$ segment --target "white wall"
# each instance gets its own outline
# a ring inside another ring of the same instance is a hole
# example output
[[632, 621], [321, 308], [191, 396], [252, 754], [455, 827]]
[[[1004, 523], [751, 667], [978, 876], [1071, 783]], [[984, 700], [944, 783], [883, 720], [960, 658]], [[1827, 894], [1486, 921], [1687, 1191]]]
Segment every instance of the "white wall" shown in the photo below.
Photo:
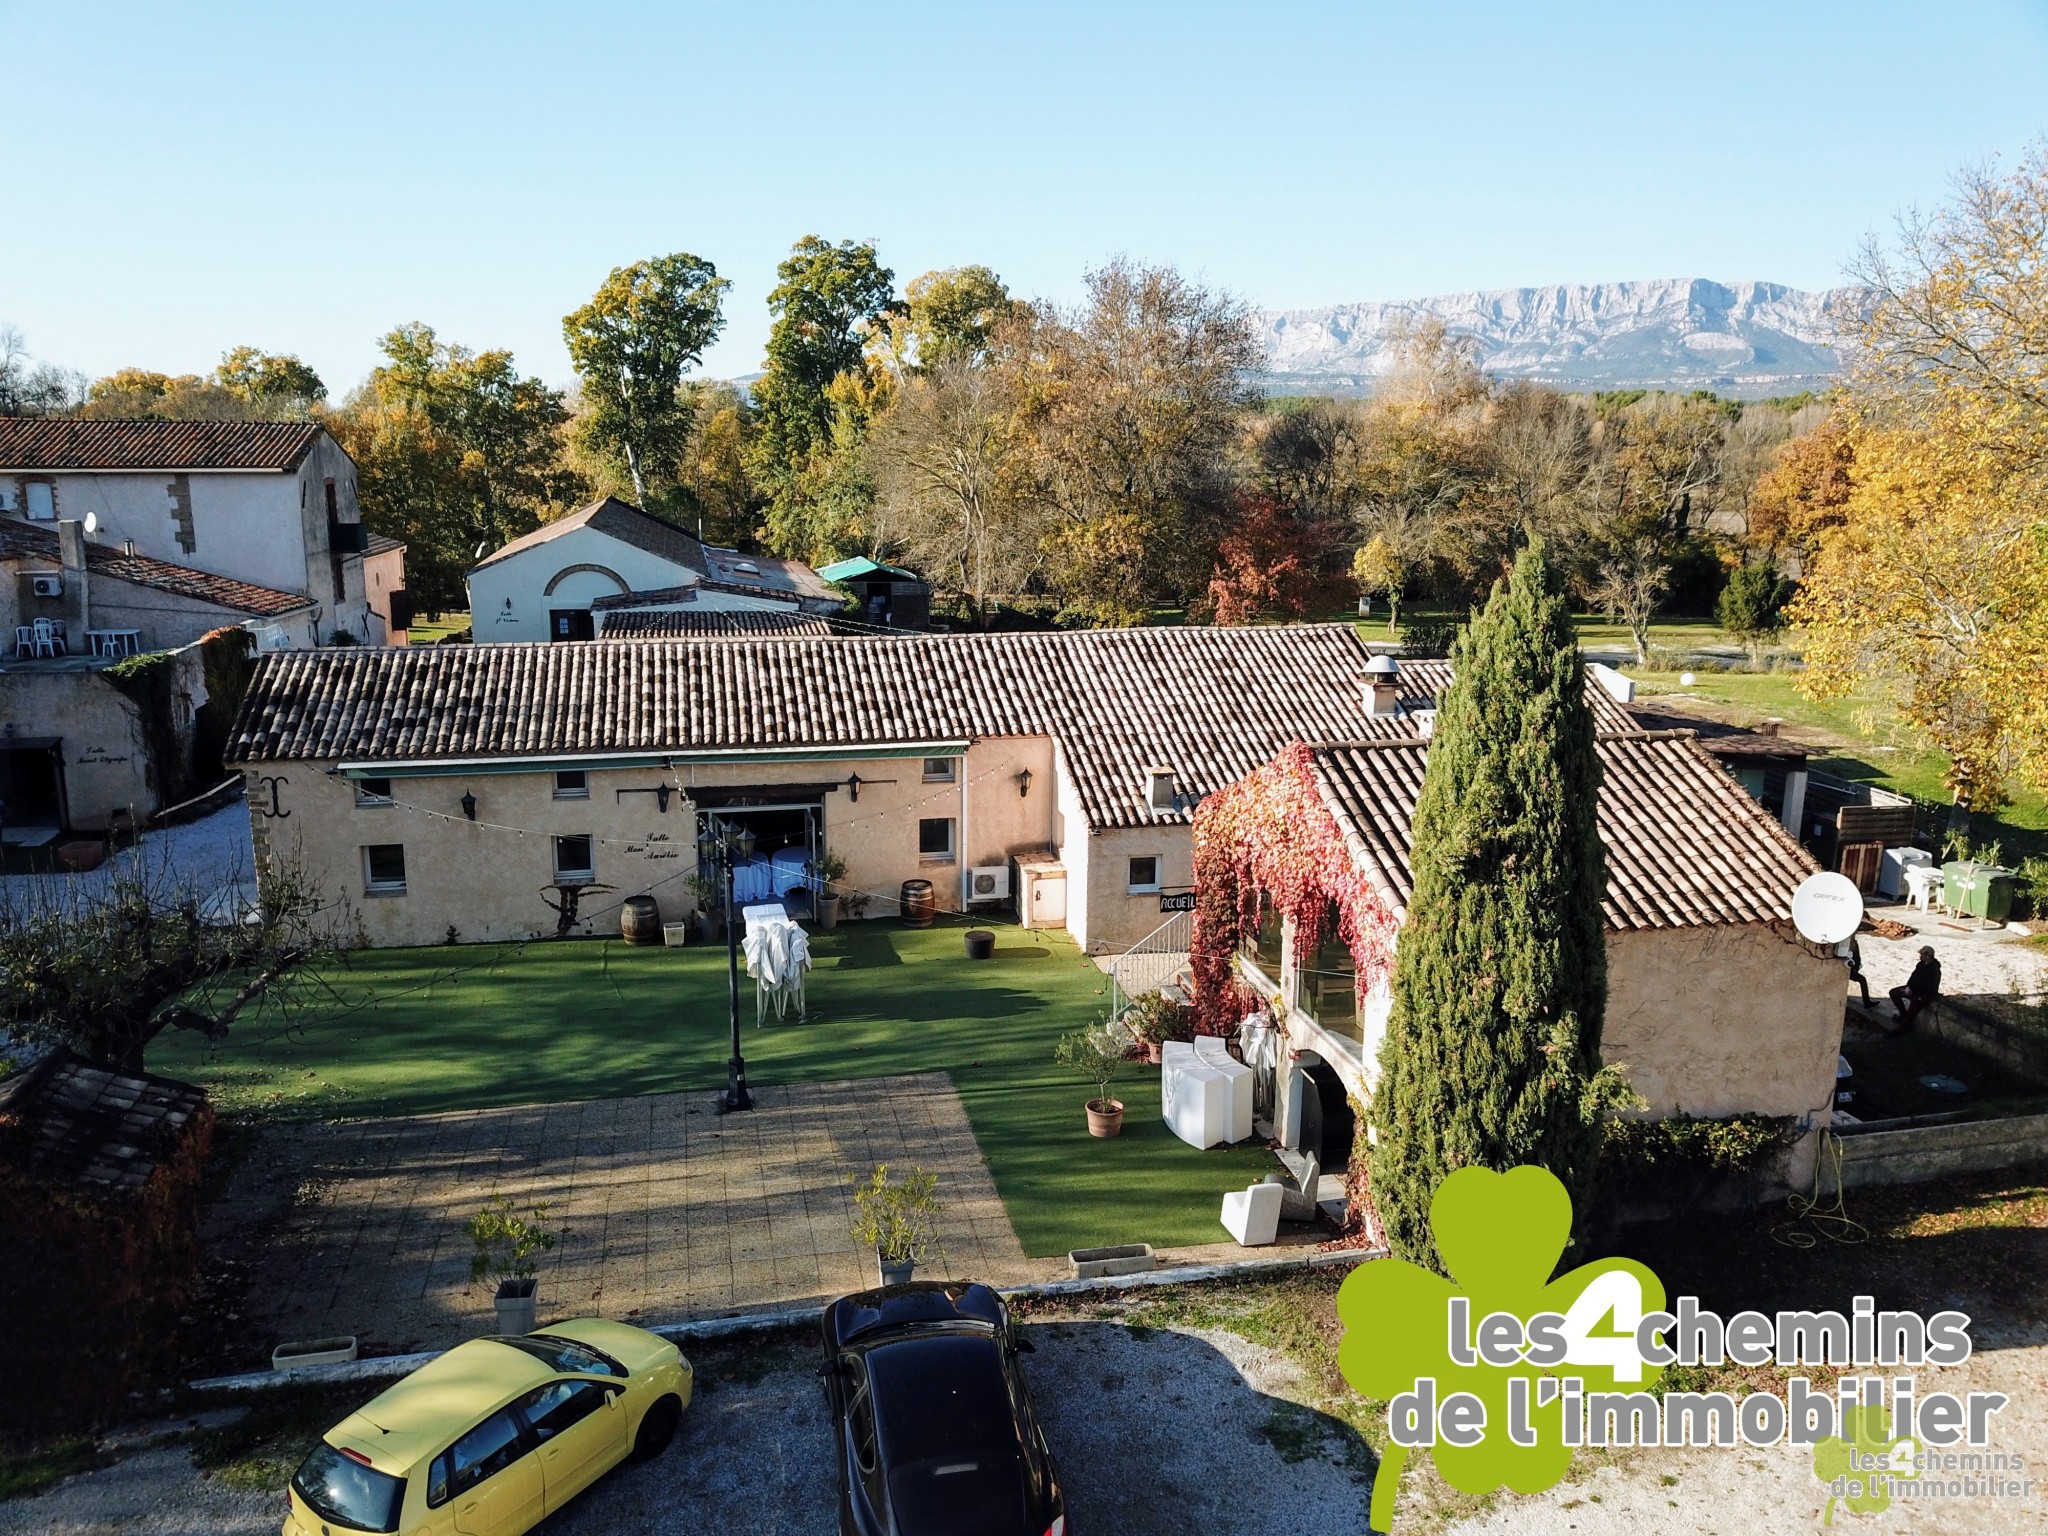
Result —
[[[549, 616], [553, 610], [587, 610], [598, 599], [630, 591], [641, 592], [696, 585], [699, 575], [693, 568], [658, 556], [587, 525], [472, 570], [467, 578], [474, 639], [477, 643], [550, 641]], [[709, 590], [696, 593], [691, 605], [706, 611], [795, 611], [790, 603], [751, 598], [743, 594]], [[581, 565], [599, 569], [571, 571]]]

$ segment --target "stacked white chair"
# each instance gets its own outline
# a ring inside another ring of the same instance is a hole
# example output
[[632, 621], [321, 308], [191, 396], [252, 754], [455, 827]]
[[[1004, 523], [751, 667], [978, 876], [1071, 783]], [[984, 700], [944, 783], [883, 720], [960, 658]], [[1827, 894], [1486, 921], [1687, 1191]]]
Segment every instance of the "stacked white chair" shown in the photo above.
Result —
[[1247, 1140], [1253, 1135], [1255, 1075], [1251, 1068], [1231, 1055], [1223, 1036], [1198, 1036], [1193, 1045], [1197, 1059], [1222, 1075], [1226, 1082], [1225, 1141], [1233, 1144]]
[[1227, 1076], [1197, 1055], [1194, 1045], [1170, 1040], [1162, 1046], [1161, 1097], [1163, 1119], [1179, 1138], [1199, 1150], [1228, 1141], [1230, 1086]]

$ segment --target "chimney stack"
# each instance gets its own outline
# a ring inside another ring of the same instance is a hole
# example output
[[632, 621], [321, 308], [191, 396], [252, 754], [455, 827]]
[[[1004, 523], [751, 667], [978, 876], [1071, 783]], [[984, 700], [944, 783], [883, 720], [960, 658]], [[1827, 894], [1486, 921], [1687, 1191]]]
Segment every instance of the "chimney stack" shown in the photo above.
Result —
[[1391, 716], [1399, 714], [1399, 666], [1391, 655], [1375, 654], [1365, 667], [1363, 679], [1367, 712], [1374, 716]]

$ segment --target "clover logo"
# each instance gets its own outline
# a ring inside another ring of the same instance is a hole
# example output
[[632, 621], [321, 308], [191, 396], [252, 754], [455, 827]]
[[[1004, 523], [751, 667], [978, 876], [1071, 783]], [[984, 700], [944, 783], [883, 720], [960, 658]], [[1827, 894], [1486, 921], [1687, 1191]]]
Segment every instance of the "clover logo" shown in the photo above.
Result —
[[[1569, 1467], [1574, 1449], [1564, 1442], [1561, 1378], [1579, 1378], [1585, 1391], [1647, 1391], [1662, 1371], [1642, 1361], [1633, 1336], [1643, 1314], [1665, 1308], [1663, 1283], [1648, 1267], [1620, 1257], [1590, 1263], [1552, 1279], [1573, 1227], [1571, 1200], [1560, 1180], [1543, 1168], [1524, 1165], [1499, 1174], [1476, 1166], [1455, 1170], [1437, 1187], [1429, 1218], [1436, 1245], [1454, 1281], [1402, 1260], [1379, 1260], [1356, 1268], [1341, 1287], [1337, 1304], [1345, 1332], [1339, 1350], [1339, 1369], [1357, 1392], [1389, 1402], [1433, 1377], [1439, 1405], [1458, 1392], [1475, 1395], [1485, 1407], [1484, 1433], [1472, 1444], [1437, 1436], [1429, 1452], [1446, 1483], [1475, 1495], [1503, 1486], [1522, 1494], [1555, 1487]], [[1560, 1314], [1565, 1351], [1560, 1365], [1496, 1364], [1471, 1355], [1464, 1364], [1451, 1351], [1451, 1303], [1465, 1297], [1469, 1330], [1484, 1336], [1483, 1320], [1501, 1312], [1527, 1323], [1539, 1314]], [[1410, 1449], [1390, 1443], [1374, 1481], [1371, 1528], [1390, 1530], [1396, 1486]], [[1534, 1443], [1519, 1444], [1510, 1436], [1510, 1382], [1525, 1379], [1524, 1418]]]
[[1852, 1406], [1842, 1414], [1842, 1435], [1823, 1438], [1815, 1446], [1813, 1469], [1817, 1478], [1832, 1486], [1847, 1478], [1850, 1491], [1840, 1495], [1830, 1492], [1822, 1524], [1830, 1526], [1837, 1501], [1858, 1513], [1878, 1513], [1890, 1508], [1892, 1481], [1918, 1478], [1918, 1469], [1912, 1464], [1919, 1448], [1910, 1437], [1889, 1438], [1889, 1411], [1880, 1405]]

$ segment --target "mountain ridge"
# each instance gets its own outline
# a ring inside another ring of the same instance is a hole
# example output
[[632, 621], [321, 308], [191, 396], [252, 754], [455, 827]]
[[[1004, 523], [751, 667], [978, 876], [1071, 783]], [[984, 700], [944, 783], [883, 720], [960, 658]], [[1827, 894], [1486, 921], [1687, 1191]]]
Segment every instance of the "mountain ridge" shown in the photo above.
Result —
[[1401, 328], [1429, 316], [1473, 342], [1481, 369], [1500, 379], [1524, 379], [1576, 391], [1630, 388], [1697, 389], [1754, 397], [1825, 388], [1841, 371], [1843, 341], [1865, 300], [1861, 289], [1801, 290], [1765, 281], [1722, 283], [1701, 277], [1641, 281], [1555, 285], [1446, 294], [1421, 299], [1256, 312], [1256, 319], [1268, 362], [1264, 385], [1272, 394], [1366, 394], [1394, 362]]

